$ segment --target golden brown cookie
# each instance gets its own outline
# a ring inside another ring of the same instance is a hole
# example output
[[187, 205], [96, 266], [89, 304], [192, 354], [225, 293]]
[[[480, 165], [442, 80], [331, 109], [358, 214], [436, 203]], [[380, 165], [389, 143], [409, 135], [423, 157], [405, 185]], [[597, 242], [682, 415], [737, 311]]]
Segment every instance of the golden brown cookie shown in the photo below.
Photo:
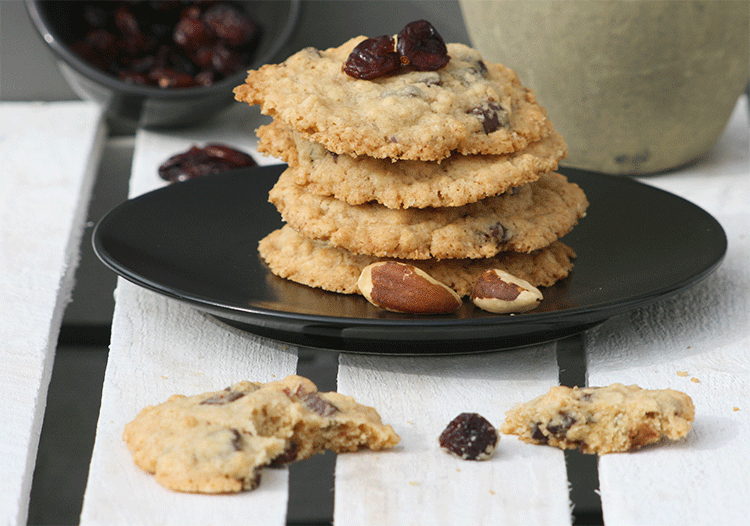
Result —
[[389, 208], [453, 207], [468, 204], [538, 179], [539, 174], [556, 170], [559, 162], [567, 153], [565, 142], [556, 131], [521, 151], [504, 155], [453, 155], [439, 163], [416, 161], [394, 161], [363, 156], [356, 157], [331, 153], [321, 145], [306, 140], [278, 120], [257, 130], [259, 151], [280, 158], [291, 165], [300, 166], [294, 173], [294, 182], [309, 192], [323, 196], [330, 196], [354, 205], [370, 202], [377, 202]]
[[286, 222], [307, 237], [327, 242], [355, 253], [382, 257], [412, 259], [486, 258], [503, 251], [530, 252], [546, 246], [570, 231], [585, 213], [588, 203], [582, 190], [563, 176], [553, 172], [544, 174], [535, 182], [516, 188], [512, 191], [459, 207], [412, 209], [390, 209], [376, 203], [353, 205], [331, 198], [309, 193], [293, 182], [295, 173], [301, 167], [290, 167], [281, 176], [269, 195], [269, 199], [277, 208]]
[[125, 428], [123, 437], [136, 465], [155, 475], [157, 482], [171, 489], [184, 492], [225, 493], [253, 489], [259, 484], [262, 466], [282, 464], [306, 458], [327, 449], [337, 452], [355, 451], [361, 448], [382, 449], [391, 447], [399, 442], [399, 437], [389, 425], [384, 425], [375, 409], [356, 403], [354, 399], [334, 392], [320, 393], [309, 379], [292, 375], [283, 380], [266, 384], [244, 381], [231, 386], [224, 390], [191, 396], [175, 395], [159, 405], [146, 407]]
[[[383, 259], [371, 256], [357, 255], [323, 242], [311, 240], [302, 236], [287, 225], [263, 238], [259, 244], [259, 253], [270, 269], [277, 276], [312, 287], [335, 292], [352, 294], [359, 293], [357, 282], [363, 269], [367, 266]], [[461, 296], [468, 296], [480, 275], [487, 269], [498, 268], [517, 276], [539, 287], [550, 286], [568, 276], [573, 266], [574, 250], [557, 241], [542, 249], [529, 253], [502, 252], [491, 258], [452, 260], [410, 260], [406, 262], [417, 267], [456, 291]]]
[[356, 37], [336, 48], [322, 50], [307, 48], [296, 53], [280, 64], [270, 64], [249, 72], [245, 83], [235, 88], [235, 99], [260, 106], [262, 112], [282, 121], [310, 141], [321, 144], [333, 153], [382, 158], [439, 161], [456, 152], [463, 154], [503, 154], [518, 151], [550, 134], [552, 129], [545, 111], [537, 102], [534, 93], [523, 86], [515, 72], [500, 64], [485, 63], [478, 52], [462, 44], [447, 44], [450, 60], [446, 66], [436, 71], [415, 71], [408, 69], [373, 80], [355, 79], [344, 73], [342, 67], [353, 48], [366, 37]]
[[604, 387], [571, 388], [563, 386], [554, 386], [548, 393], [528, 402], [518, 405], [506, 413], [506, 419], [500, 428], [503, 433], [518, 435], [520, 440], [534, 444], [546, 444], [564, 449], [579, 449], [583, 452], [601, 454], [629, 451], [664, 439], [677, 440], [689, 433], [695, 414], [693, 402], [687, 394], [670, 389], [656, 390], [643, 389], [636, 385], [625, 385], [617, 383]]

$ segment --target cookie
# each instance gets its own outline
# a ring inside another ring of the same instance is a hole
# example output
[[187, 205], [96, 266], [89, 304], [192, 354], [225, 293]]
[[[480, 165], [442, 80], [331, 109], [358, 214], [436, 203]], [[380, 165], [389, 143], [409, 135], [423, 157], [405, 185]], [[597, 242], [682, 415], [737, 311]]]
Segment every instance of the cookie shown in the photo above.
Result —
[[294, 171], [294, 182], [310, 193], [332, 197], [355, 205], [375, 201], [389, 208], [453, 207], [465, 205], [538, 179], [539, 174], [555, 170], [567, 152], [564, 140], [555, 132], [521, 151], [504, 155], [453, 155], [440, 163], [402, 160], [393, 162], [387, 159], [377, 159], [365, 156], [355, 157], [331, 153], [321, 145], [306, 140], [278, 120], [257, 130], [259, 151], [279, 158], [292, 165], [299, 165], [300, 169]]
[[331, 198], [309, 193], [294, 183], [294, 173], [301, 167], [288, 167], [269, 193], [269, 199], [277, 208], [286, 222], [307, 237], [327, 242], [355, 253], [383, 257], [409, 259], [431, 259], [482, 258], [491, 257], [502, 251], [530, 252], [548, 245], [571, 230], [585, 213], [588, 203], [582, 190], [563, 176], [553, 172], [544, 174], [535, 182], [516, 188], [512, 191], [459, 207], [412, 209], [390, 209], [376, 203], [353, 205]]
[[634, 385], [627, 386], [619, 383], [604, 387], [571, 388], [556, 385], [548, 393], [526, 403], [520, 404], [506, 413], [506, 419], [500, 428], [503, 433], [517, 435], [524, 442], [535, 444], [545, 444], [565, 449], [580, 449], [583, 453], [602, 454], [630, 451], [665, 439], [676, 440], [685, 436], [689, 431], [695, 415], [694, 405], [690, 397], [684, 393], [670, 389], [658, 390], [647, 390]]
[[405, 71], [372, 80], [355, 79], [342, 72], [342, 67], [353, 48], [366, 37], [356, 37], [338, 47], [321, 51], [311, 47], [301, 50], [280, 64], [270, 64], [249, 72], [245, 83], [234, 89], [235, 99], [260, 106], [261, 112], [285, 123], [310, 141], [321, 144], [331, 152], [355, 156], [364, 155], [379, 158], [437, 161], [447, 158], [454, 152], [465, 154], [504, 154], [521, 150], [551, 133], [552, 128], [545, 110], [539, 105], [533, 92], [523, 86], [515, 72], [500, 64], [485, 63], [478, 52], [462, 44], [447, 44], [450, 60], [446, 66], [436, 71]]
[[[357, 282], [363, 269], [367, 266], [383, 259], [371, 256], [357, 255], [323, 242], [311, 240], [301, 235], [287, 225], [271, 233], [259, 242], [259, 253], [274, 275], [312, 287], [340, 293], [359, 294]], [[449, 260], [415, 260], [407, 261], [453, 289], [461, 296], [468, 296], [480, 275], [487, 269], [498, 268], [523, 279], [538, 287], [550, 286], [568, 276], [573, 266], [574, 250], [557, 240], [543, 249], [530, 253], [503, 252], [492, 258]]]
[[168, 488], [181, 492], [224, 493], [253, 489], [259, 484], [262, 466], [277, 465], [306, 458], [327, 449], [337, 452], [347, 452], [365, 448], [377, 450], [392, 447], [400, 441], [390, 425], [384, 425], [375, 409], [356, 403], [354, 399], [334, 392], [320, 394], [310, 380], [297, 376], [289, 376], [283, 380], [266, 384], [244, 381], [220, 391], [190, 396], [174, 395], [162, 404], [146, 407], [125, 428], [123, 437], [135, 463], [147, 472], [155, 474], [155, 480]]

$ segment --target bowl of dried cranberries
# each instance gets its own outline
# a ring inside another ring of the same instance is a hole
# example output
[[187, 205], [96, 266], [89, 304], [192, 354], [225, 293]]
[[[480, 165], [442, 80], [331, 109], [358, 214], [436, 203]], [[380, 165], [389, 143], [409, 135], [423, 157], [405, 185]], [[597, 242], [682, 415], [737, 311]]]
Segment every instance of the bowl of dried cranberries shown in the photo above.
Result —
[[121, 124], [148, 127], [168, 127], [185, 126], [202, 122], [233, 104], [233, 88], [244, 81], [248, 69], [253, 69], [276, 58], [284, 48], [296, 29], [300, 0], [247, 1], [225, 0], [134, 0], [112, 1], [26, 0], [27, 11], [42, 39], [55, 56], [62, 75], [81, 98], [102, 104], [111, 120]]

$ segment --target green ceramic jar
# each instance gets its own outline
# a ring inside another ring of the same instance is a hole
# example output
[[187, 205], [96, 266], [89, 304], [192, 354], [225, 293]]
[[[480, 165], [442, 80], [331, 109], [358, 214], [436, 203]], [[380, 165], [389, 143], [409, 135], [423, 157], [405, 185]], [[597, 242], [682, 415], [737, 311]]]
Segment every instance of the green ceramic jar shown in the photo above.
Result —
[[563, 165], [613, 174], [644, 174], [668, 170], [691, 162], [708, 151], [720, 135], [750, 75], [750, 0], [563, 0], [459, 0], [471, 42], [488, 61], [500, 62], [516, 70], [524, 84], [534, 90], [555, 126], [568, 143], [569, 155]]

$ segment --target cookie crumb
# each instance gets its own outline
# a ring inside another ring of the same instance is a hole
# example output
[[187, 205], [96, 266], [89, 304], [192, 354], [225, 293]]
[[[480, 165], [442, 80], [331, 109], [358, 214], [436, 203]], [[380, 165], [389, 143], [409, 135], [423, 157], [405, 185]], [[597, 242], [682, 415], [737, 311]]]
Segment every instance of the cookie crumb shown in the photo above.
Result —
[[734, 408], [733, 406], [733, 411], [738, 412], [736, 411], [740, 411], [740, 408], [735, 406]]
[[677, 376], [684, 377], [688, 376], [688, 371], [677, 371]]
[[694, 383], [698, 383], [701, 381], [698, 378], [694, 377], [693, 377], [689, 380]]

